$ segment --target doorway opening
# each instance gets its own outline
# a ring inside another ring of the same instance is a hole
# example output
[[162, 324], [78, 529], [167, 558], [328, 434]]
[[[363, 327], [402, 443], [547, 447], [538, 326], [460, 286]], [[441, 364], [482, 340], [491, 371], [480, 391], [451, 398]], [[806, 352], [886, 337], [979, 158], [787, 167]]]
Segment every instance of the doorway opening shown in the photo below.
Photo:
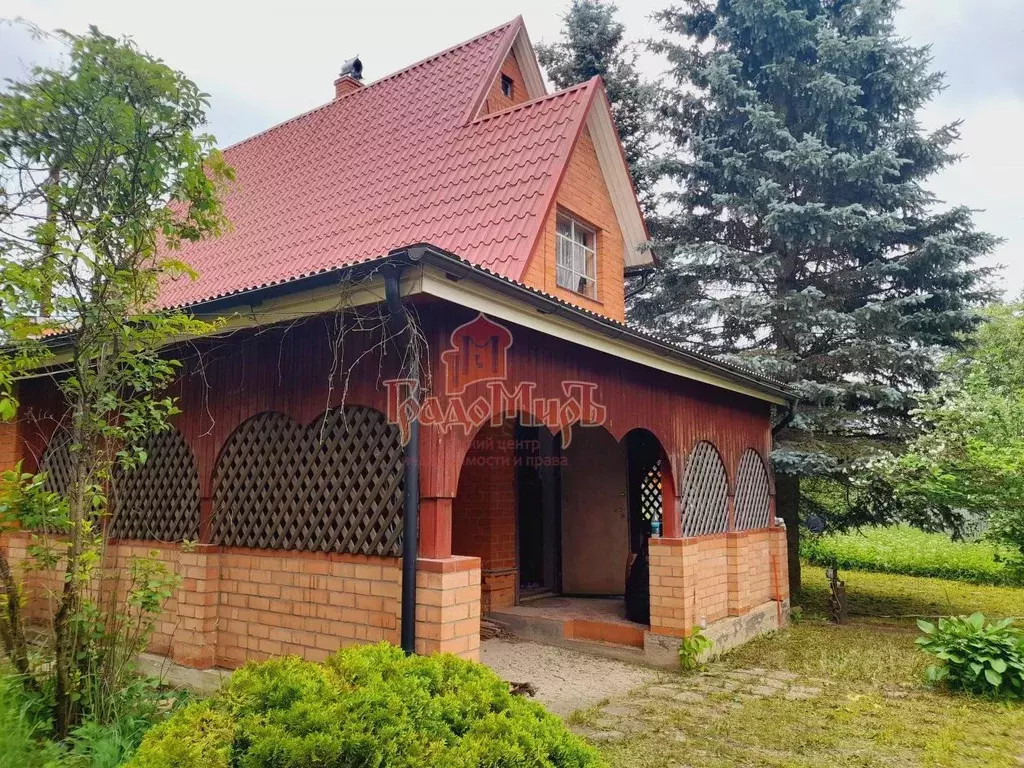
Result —
[[648, 538], [658, 532], [671, 480], [666, 455], [654, 434], [637, 428], [619, 440], [603, 427], [574, 427], [568, 435], [552, 435], [546, 428], [526, 425], [510, 418], [501, 425], [481, 428], [461, 468], [458, 493], [453, 506], [453, 551], [481, 558], [483, 611], [511, 627], [515, 634], [528, 634], [539, 626], [565, 637], [637, 646], [649, 621], [649, 587]]
[[561, 592], [561, 540], [559, 491], [561, 480], [559, 468], [561, 456], [560, 441], [545, 428], [516, 425], [516, 451], [517, 527], [519, 574], [519, 602]]

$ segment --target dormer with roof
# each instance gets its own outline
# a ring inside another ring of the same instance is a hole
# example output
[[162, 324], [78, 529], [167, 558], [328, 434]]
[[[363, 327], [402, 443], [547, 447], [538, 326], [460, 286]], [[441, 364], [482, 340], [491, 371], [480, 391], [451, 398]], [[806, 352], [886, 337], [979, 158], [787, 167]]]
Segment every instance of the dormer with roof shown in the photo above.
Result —
[[169, 284], [160, 297], [166, 306], [188, 306], [369, 261], [412, 243], [428, 242], [482, 268], [615, 321], [624, 321], [623, 272], [651, 265], [650, 252], [643, 249], [647, 234], [614, 126], [604, 86], [598, 79], [549, 95], [521, 17], [365, 86], [349, 75], [339, 78], [333, 101], [227, 148], [225, 158], [236, 170], [237, 182], [224, 203], [234, 229], [220, 238], [184, 247], [180, 256], [199, 273], [199, 280]]

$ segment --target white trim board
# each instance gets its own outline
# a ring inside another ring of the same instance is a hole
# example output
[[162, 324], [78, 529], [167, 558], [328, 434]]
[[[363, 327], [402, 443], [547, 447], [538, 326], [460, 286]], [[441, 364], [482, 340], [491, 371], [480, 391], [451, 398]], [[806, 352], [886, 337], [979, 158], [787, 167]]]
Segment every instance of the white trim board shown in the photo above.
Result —
[[492, 317], [514, 323], [563, 340], [650, 368], [683, 378], [711, 385], [778, 405], [787, 405], [788, 401], [780, 396], [773, 395], [694, 366], [639, 348], [625, 340], [612, 338], [597, 331], [583, 327], [567, 319], [543, 312], [516, 300], [471, 283], [465, 279], [456, 281], [449, 278], [441, 271], [424, 267], [419, 288], [422, 293], [482, 312]]

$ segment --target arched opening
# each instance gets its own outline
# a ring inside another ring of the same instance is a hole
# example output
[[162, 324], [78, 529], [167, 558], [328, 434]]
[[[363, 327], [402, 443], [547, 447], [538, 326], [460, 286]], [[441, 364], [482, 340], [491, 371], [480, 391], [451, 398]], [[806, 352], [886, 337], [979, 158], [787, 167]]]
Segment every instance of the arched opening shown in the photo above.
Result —
[[112, 487], [112, 513], [108, 531], [113, 539], [133, 539], [175, 542], [198, 539], [200, 519], [199, 479], [193, 452], [177, 429], [169, 429], [151, 435], [143, 444], [148, 460], [129, 472], [115, 471]]
[[682, 519], [683, 535], [688, 538], [724, 533], [728, 530], [728, 479], [725, 465], [716, 447], [708, 441], [700, 441], [694, 447], [687, 460], [682, 483]]
[[626, 617], [633, 621], [648, 624], [650, 620], [650, 579], [649, 540], [652, 536], [677, 535], [675, 489], [669, 459], [659, 439], [649, 430], [637, 428], [627, 433], [625, 438], [628, 472], [627, 498], [629, 514], [630, 547], [631, 557], [626, 579], [625, 602]]
[[751, 530], [768, 528], [770, 524], [770, 483], [768, 471], [764, 461], [760, 454], [752, 448], [747, 448], [742, 455], [736, 477], [734, 516], [736, 530]]
[[[524, 621], [563, 621], [565, 636], [641, 646], [650, 613], [646, 541], [664, 520], [666, 508], [674, 510], [675, 493], [669, 463], [662, 445], [649, 430], [635, 429], [619, 440], [604, 427], [575, 425], [553, 437], [547, 429], [509, 418], [498, 425], [484, 426], [474, 437], [462, 463], [452, 516], [452, 552], [481, 558], [483, 610], [499, 621], [509, 621], [521, 636], [530, 636]], [[632, 581], [643, 581], [643, 587], [630, 591]]]
[[401, 522], [404, 472], [400, 431], [380, 412], [360, 405], [330, 409], [306, 426], [278, 412], [260, 412], [237, 427], [222, 448], [214, 473], [212, 543], [228, 546], [395, 556], [401, 554]]

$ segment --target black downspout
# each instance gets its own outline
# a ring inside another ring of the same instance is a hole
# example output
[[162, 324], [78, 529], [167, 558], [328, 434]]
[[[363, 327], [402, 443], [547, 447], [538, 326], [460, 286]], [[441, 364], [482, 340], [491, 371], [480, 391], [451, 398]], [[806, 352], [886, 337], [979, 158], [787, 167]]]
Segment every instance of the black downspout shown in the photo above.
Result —
[[790, 405], [786, 414], [777, 424], [773, 426], [771, 430], [773, 438], [777, 435], [792, 422], [796, 415], [798, 403], [794, 400]]
[[[416, 640], [415, 623], [417, 556], [418, 552], [419, 474], [419, 418], [413, 418], [409, 425], [409, 439], [403, 454], [404, 475], [402, 579], [401, 602], [401, 647], [408, 654], [414, 653]], [[420, 388], [418, 356], [413, 355], [411, 365], [406, 365], [408, 352], [415, 344], [401, 297], [400, 288], [401, 268], [397, 268], [385, 277], [385, 299], [395, 335], [403, 361], [402, 377], [412, 381], [412, 396], [418, 401]]]

